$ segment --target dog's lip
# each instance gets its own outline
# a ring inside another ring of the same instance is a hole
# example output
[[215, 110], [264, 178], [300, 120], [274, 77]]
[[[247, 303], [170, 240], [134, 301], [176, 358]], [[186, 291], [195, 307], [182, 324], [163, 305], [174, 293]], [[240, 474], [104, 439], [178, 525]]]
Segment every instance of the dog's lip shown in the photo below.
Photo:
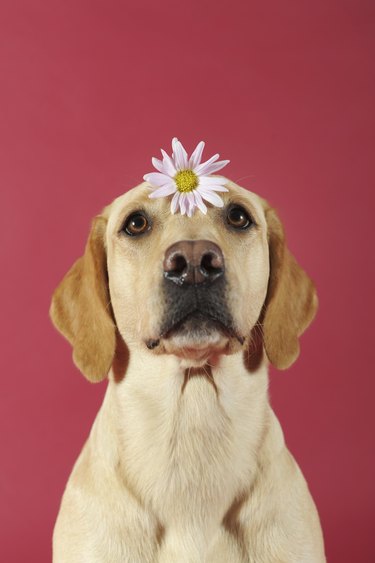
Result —
[[216, 364], [218, 357], [227, 350], [228, 347], [226, 342], [221, 345], [209, 346], [200, 348], [188, 347], [176, 347], [168, 350], [167, 353], [171, 353], [176, 356], [185, 361], [193, 361], [196, 366], [204, 364], [210, 359], [210, 364]]

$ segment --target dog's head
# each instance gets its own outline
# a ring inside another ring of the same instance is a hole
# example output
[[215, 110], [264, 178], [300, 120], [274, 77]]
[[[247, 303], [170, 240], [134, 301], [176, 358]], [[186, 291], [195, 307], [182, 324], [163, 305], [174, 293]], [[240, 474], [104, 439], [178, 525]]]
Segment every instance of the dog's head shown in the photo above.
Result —
[[250, 351], [255, 330], [271, 363], [281, 369], [291, 366], [299, 354], [298, 338], [313, 319], [317, 306], [316, 293], [312, 282], [287, 249], [282, 225], [275, 211], [261, 198], [228, 181], [229, 192], [223, 194], [224, 208], [210, 207], [206, 216], [198, 211], [191, 217], [170, 214], [170, 202], [164, 198], [150, 201], [148, 184], [142, 184], [117, 199], [94, 219], [84, 255], [72, 267], [54, 293], [50, 314], [55, 325], [73, 345], [75, 363], [89, 380], [98, 381], [106, 376], [114, 360], [119, 339], [132, 350], [142, 347], [151, 354], [172, 354], [181, 358], [185, 365], [198, 366], [221, 354], [232, 354], [242, 349]]

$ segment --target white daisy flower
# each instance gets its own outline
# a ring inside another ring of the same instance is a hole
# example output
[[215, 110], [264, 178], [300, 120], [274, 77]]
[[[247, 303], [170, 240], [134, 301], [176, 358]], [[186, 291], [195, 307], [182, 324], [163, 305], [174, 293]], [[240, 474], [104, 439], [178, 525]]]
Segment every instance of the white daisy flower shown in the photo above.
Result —
[[205, 162], [201, 163], [202, 153], [205, 145], [203, 141], [199, 142], [189, 159], [185, 149], [182, 144], [176, 137], [172, 139], [172, 154], [171, 158], [164, 150], [161, 150], [163, 161], [152, 157], [152, 163], [158, 172], [154, 172], [144, 175], [143, 179], [156, 189], [148, 197], [153, 198], [165, 197], [173, 194], [171, 205], [171, 213], [176, 213], [179, 208], [182, 215], [192, 216], [197, 206], [203, 214], [207, 214], [207, 208], [203, 200], [217, 207], [223, 207], [224, 203], [221, 198], [216, 192], [225, 192], [229, 190], [224, 186], [227, 181], [224, 177], [210, 176], [228, 164], [229, 160], [218, 161], [219, 153], [213, 156]]

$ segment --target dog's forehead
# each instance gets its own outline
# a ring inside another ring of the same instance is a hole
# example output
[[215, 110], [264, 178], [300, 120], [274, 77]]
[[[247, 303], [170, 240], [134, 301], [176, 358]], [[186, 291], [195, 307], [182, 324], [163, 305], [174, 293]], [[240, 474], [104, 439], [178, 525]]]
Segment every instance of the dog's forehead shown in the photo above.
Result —
[[[108, 219], [108, 231], [111, 232], [118, 228], [118, 223], [125, 219], [128, 214], [140, 210], [148, 210], [166, 221], [171, 216], [170, 203], [170, 197], [164, 197], [150, 200], [149, 196], [153, 190], [147, 182], [144, 182], [131, 189], [117, 198], [107, 207], [104, 212]], [[231, 181], [227, 180], [226, 186], [229, 192], [220, 193], [220, 197], [224, 200], [224, 205], [230, 202], [238, 204], [248, 208], [253, 215], [256, 222], [264, 227], [266, 223], [264, 211], [265, 207], [265, 201], [256, 194], [245, 189]], [[191, 218], [184, 217], [183, 219], [193, 223], [201, 223], [209, 221], [217, 208], [208, 205], [207, 216], [197, 210]], [[177, 213], [176, 219], [182, 216]]]

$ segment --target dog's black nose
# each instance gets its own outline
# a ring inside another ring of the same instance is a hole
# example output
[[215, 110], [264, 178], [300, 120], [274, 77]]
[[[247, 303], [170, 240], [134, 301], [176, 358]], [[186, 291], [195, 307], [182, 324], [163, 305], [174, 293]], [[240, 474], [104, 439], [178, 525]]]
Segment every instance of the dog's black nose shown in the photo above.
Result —
[[224, 274], [224, 258], [221, 250], [218, 245], [210, 241], [201, 240], [181, 241], [170, 246], [166, 251], [163, 265], [165, 278], [180, 286], [185, 285], [194, 285], [213, 282]]

